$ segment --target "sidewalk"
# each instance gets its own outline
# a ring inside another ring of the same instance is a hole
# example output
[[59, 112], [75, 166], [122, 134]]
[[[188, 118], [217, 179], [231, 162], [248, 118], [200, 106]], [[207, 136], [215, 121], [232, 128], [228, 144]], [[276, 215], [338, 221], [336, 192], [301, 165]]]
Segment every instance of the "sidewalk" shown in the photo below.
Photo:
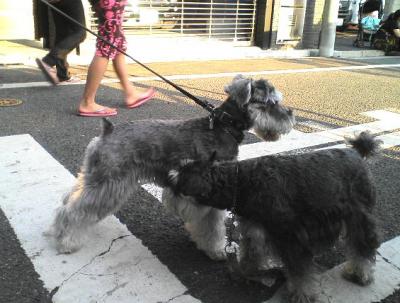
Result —
[[384, 56], [384, 52], [379, 50], [373, 49], [369, 46], [369, 42], [365, 40], [364, 47], [358, 47], [352, 46], [357, 37], [357, 31], [348, 31], [343, 32], [337, 32], [336, 34], [335, 49], [335, 53], [334, 57], [346, 58], [363, 57], [380, 56]]
[[[237, 59], [278, 58], [290, 58], [313, 57], [318, 56], [318, 49], [294, 50], [263, 50], [254, 46], [234, 46], [229, 42], [218, 41], [195, 37], [169, 38], [146, 36], [132, 36], [128, 38], [128, 48], [127, 53], [142, 63], [159, 62], [187, 61]], [[42, 45], [40, 41], [28, 40], [0, 40], [0, 64], [22, 64], [35, 65], [34, 58], [41, 57], [47, 52], [42, 49]], [[334, 57], [348, 58], [372, 56], [381, 56], [384, 52], [368, 49], [359, 49], [351, 46], [352, 40], [347, 38], [343, 39], [338, 35], [339, 46], [335, 52]], [[69, 55], [68, 59], [71, 64], [88, 65], [92, 59], [95, 46], [95, 42], [94, 38], [90, 37], [81, 45], [81, 55], [77, 56], [74, 52]]]

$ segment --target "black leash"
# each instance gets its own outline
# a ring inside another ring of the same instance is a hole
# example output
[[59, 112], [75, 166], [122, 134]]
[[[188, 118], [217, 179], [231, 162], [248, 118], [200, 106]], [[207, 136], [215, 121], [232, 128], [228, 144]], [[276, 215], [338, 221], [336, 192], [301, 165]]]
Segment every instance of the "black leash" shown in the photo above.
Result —
[[40, 0], [40, 1], [78, 26], [96, 37], [132, 60], [164, 81], [186, 96], [194, 101], [199, 105], [211, 113], [210, 120], [210, 128], [214, 127], [213, 126], [213, 120], [216, 118], [220, 119], [223, 122], [231, 124], [228, 120], [232, 120], [225, 115], [230, 115], [222, 111], [220, 113], [215, 111], [215, 107], [210, 103], [204, 100], [202, 100], [192, 94], [161, 75], [149, 67], [145, 65], [128, 54], [126, 52], [115, 46], [110, 42], [92, 31], [86, 27], [45, 0]]

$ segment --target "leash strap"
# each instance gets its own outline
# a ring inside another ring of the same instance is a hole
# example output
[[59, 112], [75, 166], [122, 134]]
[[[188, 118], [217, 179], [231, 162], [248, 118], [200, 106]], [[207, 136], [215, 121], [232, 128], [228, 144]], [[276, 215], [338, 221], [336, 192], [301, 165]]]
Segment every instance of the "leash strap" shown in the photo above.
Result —
[[43, 3], [72, 22], [77, 25], [81, 28], [93, 35], [111, 47], [115, 49], [129, 58], [139, 65], [152, 73], [167, 83], [186, 96], [211, 113], [213, 113], [215, 107], [210, 103], [204, 100], [202, 100], [192, 94], [171, 81], [161, 75], [149, 67], [145, 65], [128, 54], [126, 52], [115, 46], [110, 42], [89, 29], [77, 21], [73, 18], [63, 12], [45, 0], [39, 0]]

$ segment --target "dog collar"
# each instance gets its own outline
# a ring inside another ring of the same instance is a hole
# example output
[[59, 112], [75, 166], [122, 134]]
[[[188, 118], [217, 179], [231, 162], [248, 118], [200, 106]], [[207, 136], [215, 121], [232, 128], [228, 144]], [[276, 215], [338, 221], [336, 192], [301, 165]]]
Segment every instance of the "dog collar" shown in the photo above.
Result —
[[211, 113], [209, 116], [209, 128], [210, 130], [214, 129], [215, 123], [216, 120], [220, 122], [223, 126], [222, 127], [223, 130], [229, 134], [239, 143], [241, 142], [242, 138], [242, 131], [237, 129], [244, 129], [244, 127], [243, 122], [237, 120], [237, 119], [233, 118], [233, 116], [219, 108], [215, 108]]
[[217, 120], [226, 125], [232, 126], [235, 127], [237, 123], [237, 120], [233, 118], [233, 116], [224, 111], [219, 108], [215, 108], [210, 114], [209, 117], [210, 125], [210, 129], [213, 129], [214, 127], [214, 121]]

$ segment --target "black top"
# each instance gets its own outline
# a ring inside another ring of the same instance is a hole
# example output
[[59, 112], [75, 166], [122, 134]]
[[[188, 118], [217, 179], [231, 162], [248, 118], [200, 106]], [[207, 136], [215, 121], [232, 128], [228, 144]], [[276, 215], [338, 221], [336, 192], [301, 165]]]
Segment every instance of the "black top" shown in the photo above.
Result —
[[383, 23], [381, 26], [381, 30], [382, 29], [389, 33], [393, 35], [394, 34], [393, 30], [396, 29], [400, 29], [400, 27], [395, 17], [393, 12], [392, 14], [390, 14], [388, 18]]
[[362, 8], [362, 13], [364, 14], [368, 14], [374, 11], [381, 11], [382, 5], [382, 4], [381, 0], [367, 0], [364, 4]]

